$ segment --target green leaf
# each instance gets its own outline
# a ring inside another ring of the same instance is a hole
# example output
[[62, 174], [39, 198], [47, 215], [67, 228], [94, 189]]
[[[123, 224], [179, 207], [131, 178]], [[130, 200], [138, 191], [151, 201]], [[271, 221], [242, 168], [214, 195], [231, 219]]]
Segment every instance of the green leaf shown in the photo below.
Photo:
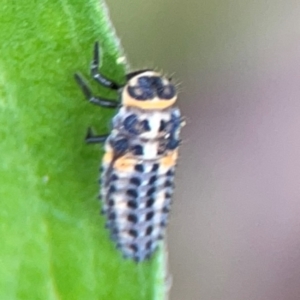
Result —
[[118, 62], [122, 56], [118, 40], [110, 23], [104, 3], [94, 0], [79, 1], [75, 0], [31, 0], [25, 1], [3, 0], [0, 7], [0, 123], [0, 177], [1, 181], [0, 196], [1, 203], [0, 218], [0, 299], [58, 299], [62, 300], [103, 299], [163, 299], [165, 294], [165, 259], [163, 251], [159, 251], [152, 260], [139, 264], [123, 259], [110, 240], [108, 233], [104, 228], [104, 219], [99, 215], [100, 205], [96, 198], [99, 187], [97, 182], [99, 165], [103, 151], [96, 146], [86, 146], [83, 142], [87, 127], [93, 126], [99, 134], [109, 131], [109, 121], [115, 112], [89, 105], [72, 77], [77, 70], [88, 79], [94, 92], [105, 97], [117, 97], [114, 93], [100, 87], [88, 77], [94, 42], [98, 40], [101, 46], [103, 62], [101, 70], [106, 76], [122, 83], [125, 72], [125, 65]]

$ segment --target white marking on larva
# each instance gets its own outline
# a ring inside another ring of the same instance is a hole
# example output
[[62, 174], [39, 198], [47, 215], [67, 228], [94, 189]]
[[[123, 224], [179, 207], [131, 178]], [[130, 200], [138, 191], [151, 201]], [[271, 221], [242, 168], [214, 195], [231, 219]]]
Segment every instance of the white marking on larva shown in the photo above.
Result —
[[157, 148], [157, 143], [148, 143], [144, 145], [144, 147], [143, 152], [144, 150], [143, 157], [145, 159], [153, 159], [157, 158], [157, 152], [158, 146]]
[[[149, 173], [152, 169], [153, 165], [151, 164], [142, 164], [144, 165], [144, 169], [145, 173]], [[143, 163], [143, 160], [141, 160], [140, 163]]]
[[[122, 174], [125, 172], [119, 172], [118, 175], [119, 179], [117, 181], [115, 185], [119, 191], [120, 190], [128, 187], [128, 185], [128, 173]], [[126, 174], [127, 176], [125, 177], [126, 176], [121, 177], [121, 175], [125, 175]]]
[[127, 209], [127, 203], [123, 200], [121, 203], [120, 201], [115, 203], [115, 208], [116, 212], [125, 212], [123, 211]]
[[159, 224], [161, 220], [162, 214], [160, 212], [156, 212], [153, 218], [152, 222], [155, 224]]
[[148, 139], [153, 139], [157, 137], [159, 131], [160, 125], [160, 123], [162, 119], [162, 113], [160, 112], [154, 112], [151, 116], [148, 115], [146, 119], [148, 121], [150, 129], [150, 131], [147, 131], [141, 134], [141, 137]]
[[116, 221], [116, 222], [118, 229], [121, 233], [122, 230], [122, 233], [128, 230], [130, 227], [126, 219], [125, 218], [121, 218]]
[[153, 115], [148, 119], [151, 130], [151, 131], [155, 131], [157, 132], [160, 126], [160, 120], [161, 122], [162, 113], [160, 112], [156, 112], [158, 113], [153, 113]]
[[171, 82], [169, 80], [164, 77], [162, 77], [162, 81], [163, 85], [167, 85]]
[[140, 186], [140, 187], [143, 191], [146, 186], [148, 189], [149, 183], [149, 182], [146, 178], [146, 180], [142, 178], [142, 180]]
[[127, 217], [125, 216], [119, 216], [116, 221], [117, 226], [120, 232], [121, 231], [123, 232], [121, 233], [128, 231], [131, 227], [132, 229], [132, 224], [128, 222]]
[[115, 203], [115, 210], [118, 212], [122, 212], [128, 208], [127, 206], [127, 202], [125, 201], [124, 200], [124, 194], [115, 194], [113, 198]]
[[161, 230], [159, 227], [154, 227], [151, 233], [151, 236], [154, 237], [158, 236], [160, 234]]
[[148, 185], [142, 185], [144, 186], [140, 186], [139, 189], [139, 195], [141, 198], [146, 196], [147, 193], [149, 188], [148, 189]]
[[165, 191], [163, 190], [158, 193], [157, 192], [156, 198], [154, 204], [154, 208], [155, 210], [159, 210], [162, 209], [163, 206], [165, 201]]
[[122, 231], [121, 235], [123, 242], [127, 243], [132, 241], [133, 237], [125, 230], [123, 231]]
[[136, 76], [132, 78], [128, 81], [128, 85], [131, 86], [137, 86], [138, 78], [138, 76]]
[[167, 177], [165, 176], [161, 176], [160, 178], [159, 176], [156, 182], [156, 185], [159, 186], [164, 184], [166, 180]]

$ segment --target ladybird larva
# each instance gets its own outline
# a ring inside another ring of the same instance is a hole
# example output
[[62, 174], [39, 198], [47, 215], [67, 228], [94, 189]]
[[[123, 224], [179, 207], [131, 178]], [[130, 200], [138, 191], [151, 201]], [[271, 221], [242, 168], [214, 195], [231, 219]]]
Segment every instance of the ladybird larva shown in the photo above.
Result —
[[91, 90], [79, 74], [75, 74], [75, 78], [88, 101], [102, 107], [117, 109], [117, 112], [112, 121], [112, 129], [110, 134], [95, 136], [89, 128], [86, 138], [86, 143], [104, 143], [105, 150], [101, 170], [101, 192], [102, 210], [107, 219], [106, 226], [110, 232], [111, 237], [124, 257], [140, 262], [150, 258], [157, 248], [159, 240], [163, 239], [168, 219], [174, 187], [174, 175], [180, 141], [180, 130], [184, 123], [179, 110], [175, 105], [177, 98], [177, 94], [175, 86], [171, 81], [159, 73], [149, 69], [137, 71], [127, 74], [125, 85], [120, 85], [108, 79], [99, 73], [99, 46], [97, 41], [94, 46], [94, 55], [91, 67], [91, 75], [101, 86], [118, 91], [120, 101], [94, 96]]

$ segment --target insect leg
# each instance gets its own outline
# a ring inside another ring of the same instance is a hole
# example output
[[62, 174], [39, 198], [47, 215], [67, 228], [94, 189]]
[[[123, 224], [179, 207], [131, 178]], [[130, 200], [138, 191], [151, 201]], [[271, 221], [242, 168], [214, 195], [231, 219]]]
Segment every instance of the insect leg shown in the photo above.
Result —
[[87, 133], [85, 138], [85, 142], [89, 144], [102, 143], [104, 143], [108, 137], [109, 136], [108, 134], [102, 135], [97, 135], [99, 136], [94, 135], [91, 129], [92, 128], [88, 128]]
[[91, 76], [99, 83], [105, 87], [115, 90], [117, 90], [122, 87], [122, 86], [104, 77], [104, 76], [99, 73], [99, 46], [98, 42], [95, 42], [94, 48], [94, 52], [93, 59], [91, 65], [90, 72], [91, 70]]
[[96, 105], [109, 108], [117, 108], [119, 105], [119, 103], [113, 100], [109, 99], [102, 98], [94, 96], [93, 95], [91, 90], [88, 86], [84, 81], [80, 75], [76, 73], [74, 76], [75, 79], [81, 88], [84, 94], [88, 101]]
[[134, 77], [135, 76], [136, 76], [142, 73], [147, 71], [151, 71], [151, 69], [141, 69], [143, 70], [134, 71], [130, 73], [126, 74], [126, 77], [127, 81]]

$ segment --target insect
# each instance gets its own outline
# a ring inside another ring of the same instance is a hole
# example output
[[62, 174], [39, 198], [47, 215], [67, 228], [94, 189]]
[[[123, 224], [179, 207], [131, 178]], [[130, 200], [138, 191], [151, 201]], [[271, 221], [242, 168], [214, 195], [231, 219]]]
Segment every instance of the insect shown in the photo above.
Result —
[[181, 128], [184, 124], [179, 110], [175, 105], [177, 98], [177, 94], [175, 86], [170, 80], [160, 74], [149, 69], [132, 72], [126, 75], [126, 82], [123, 86], [110, 80], [99, 73], [99, 46], [97, 41], [94, 46], [93, 58], [90, 71], [92, 76], [101, 86], [118, 91], [120, 101], [94, 96], [91, 90], [79, 74], [75, 74], [75, 78], [87, 100], [95, 105], [118, 110], [112, 121], [112, 129], [109, 134], [101, 135], [95, 135], [89, 128], [86, 137], [87, 144], [104, 143], [105, 152], [102, 163], [101, 186], [100, 198], [102, 202], [102, 211], [107, 219], [106, 226], [109, 230], [112, 239], [125, 257], [140, 262], [150, 258], [157, 248], [160, 240], [163, 239], [168, 218], [174, 186], [174, 175], [180, 141], [179, 137]]

